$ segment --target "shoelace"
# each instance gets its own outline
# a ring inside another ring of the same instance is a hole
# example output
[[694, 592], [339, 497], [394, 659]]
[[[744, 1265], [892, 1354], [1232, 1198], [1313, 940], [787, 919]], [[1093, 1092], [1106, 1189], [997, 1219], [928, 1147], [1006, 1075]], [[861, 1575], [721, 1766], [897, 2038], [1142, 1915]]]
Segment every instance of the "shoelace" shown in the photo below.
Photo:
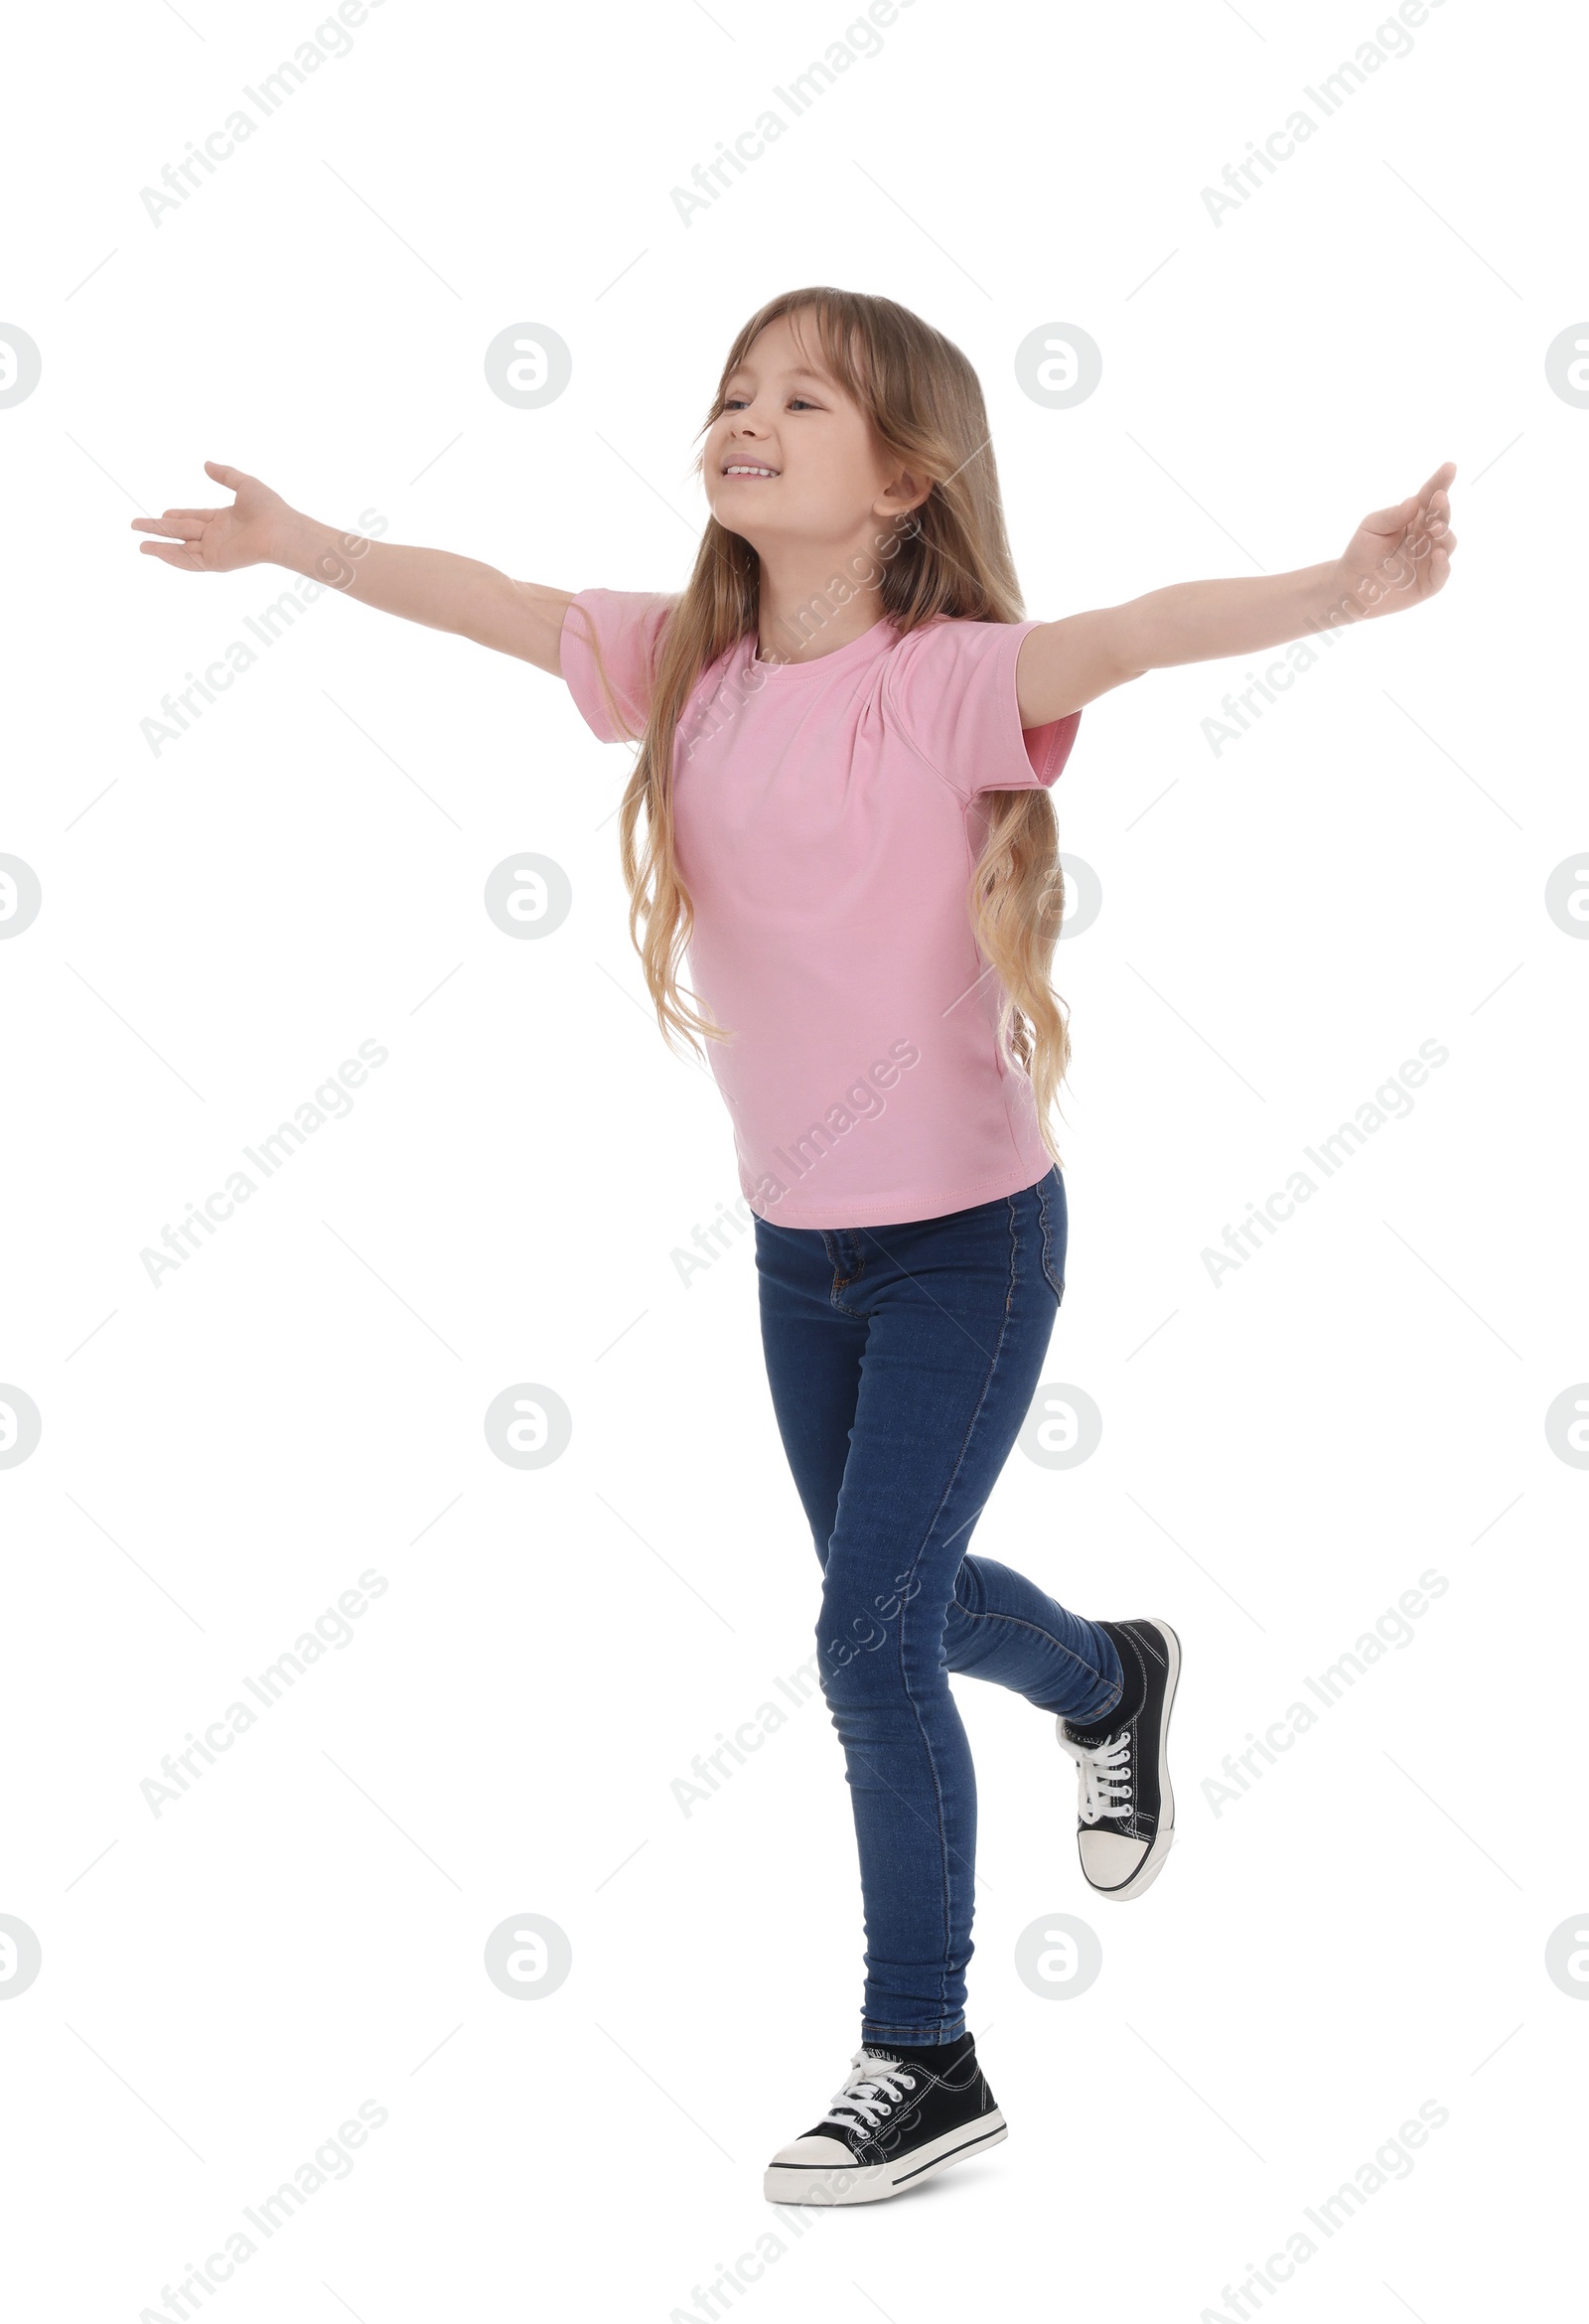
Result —
[[1104, 1816], [1126, 1818], [1131, 1814], [1130, 1738], [1128, 1729], [1090, 1748], [1075, 1742], [1061, 1728], [1060, 1739], [1065, 1750], [1079, 1762], [1079, 1813], [1082, 1821], [1090, 1825]]
[[915, 2089], [915, 2079], [905, 2067], [862, 2049], [852, 2056], [850, 2076], [821, 2120], [835, 2122], [845, 2129], [858, 2128], [869, 2129], [898, 2103], [901, 2089]]

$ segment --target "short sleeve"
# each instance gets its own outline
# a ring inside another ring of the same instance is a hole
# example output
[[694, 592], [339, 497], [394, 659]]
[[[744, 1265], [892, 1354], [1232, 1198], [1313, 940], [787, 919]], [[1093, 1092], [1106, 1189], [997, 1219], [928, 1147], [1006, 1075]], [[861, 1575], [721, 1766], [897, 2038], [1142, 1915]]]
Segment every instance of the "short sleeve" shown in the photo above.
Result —
[[1016, 664], [1022, 641], [1039, 622], [985, 623], [948, 618], [932, 622], [905, 637], [891, 657], [890, 689], [894, 713], [909, 744], [961, 796], [968, 799], [982, 792], [1053, 786], [1068, 761], [1080, 722], [1081, 710], [1038, 728], [1022, 729], [1016, 691]]
[[634, 733], [643, 732], [649, 708], [656, 651], [665, 618], [678, 599], [664, 594], [594, 589], [575, 594], [566, 611], [559, 639], [560, 669], [577, 709], [601, 742], [625, 739], [613, 727], [602, 691], [593, 645], [599, 649], [609, 683]]

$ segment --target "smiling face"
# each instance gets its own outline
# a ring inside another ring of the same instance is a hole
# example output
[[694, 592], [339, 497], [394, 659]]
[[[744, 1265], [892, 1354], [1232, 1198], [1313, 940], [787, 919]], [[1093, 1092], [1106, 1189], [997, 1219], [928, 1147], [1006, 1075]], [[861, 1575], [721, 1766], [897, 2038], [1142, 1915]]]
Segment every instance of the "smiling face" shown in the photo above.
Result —
[[724, 527], [744, 537], [759, 552], [818, 545], [839, 555], [926, 496], [926, 481], [915, 491], [886, 458], [867, 415], [826, 369], [812, 317], [781, 316], [762, 331], [726, 383], [724, 407], [709, 427], [702, 458], [703, 485], [712, 513]]

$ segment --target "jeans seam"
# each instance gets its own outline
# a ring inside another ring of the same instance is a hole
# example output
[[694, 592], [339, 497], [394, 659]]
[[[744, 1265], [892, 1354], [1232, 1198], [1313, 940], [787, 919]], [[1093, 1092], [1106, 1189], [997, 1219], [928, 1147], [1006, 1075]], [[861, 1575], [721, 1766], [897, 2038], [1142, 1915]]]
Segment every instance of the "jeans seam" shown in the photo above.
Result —
[[[1042, 1638], [1074, 1661], [1097, 1682], [1102, 1683], [1101, 1672], [1085, 1663], [1084, 1659], [1050, 1632], [1020, 1617], [986, 1609], [974, 1609], [966, 1606], [958, 1599], [957, 1586], [950, 1600], [950, 1605], [970, 1622], [997, 1622], [1020, 1628]], [[1114, 1701], [1107, 1707], [1111, 1708], [1123, 1697], [1123, 1680], [1114, 1691]]]
[[[919, 2026], [915, 2027], [880, 2025], [863, 2014], [862, 2034], [864, 2040], [902, 2042], [916, 2046], [922, 2034], [930, 2029]], [[951, 2031], [940, 2025], [937, 2028], [942, 2046], [948, 2046], [965, 2031], [964, 2014], [960, 2011], [953, 2022]]]
[[859, 1280], [866, 1263], [865, 1254], [857, 1241], [855, 1245], [855, 1261], [853, 1272], [847, 1275], [842, 1273], [843, 1260], [838, 1238], [846, 1230], [824, 1231], [824, 1238], [833, 1262], [833, 1278], [830, 1294], [830, 1302], [837, 1311], [863, 1321], [860, 1311], [848, 1306], [839, 1294]]
[[[942, 1920], [938, 2002], [941, 2008], [945, 2003], [952, 1930], [949, 1848], [946, 1832], [941, 1779], [919, 1701], [911, 1681], [905, 1655], [906, 1605], [902, 1603], [898, 1628], [897, 1651], [901, 1688], [911, 1708], [933, 1786], [942, 1880]], [[914, 1574], [926, 1543], [918, 1549], [907, 1578]]]
[[[943, 1942], [939, 1973], [939, 2003], [943, 2002], [951, 1935], [949, 1850], [944, 1827], [941, 1780], [905, 1660], [904, 1647], [907, 1615], [902, 1605], [898, 1639], [899, 1671], [902, 1688], [913, 1710], [934, 1787], [942, 1866]], [[976, 1406], [968, 1418], [952, 1469], [905, 1577], [908, 1581], [914, 1574], [959, 1477], [975, 1427], [984, 1410], [1005, 1344], [1016, 1285], [1015, 1241], [1012, 1234], [1010, 1268], [1005, 1307], [995, 1347], [990, 1356]], [[1007, 1198], [1007, 1210], [1013, 1230], [1015, 1219], [1013, 1198]], [[974, 1914], [974, 1877], [971, 1902]]]
[[[862, 2017], [862, 2035], [869, 2041], [905, 2041], [916, 2047], [916, 2042], [927, 2030], [927, 2026], [882, 2026], [870, 2017]], [[944, 2050], [966, 2030], [966, 2016], [963, 2009], [954, 2013], [954, 2030], [943, 2032], [943, 2026], [938, 2027]], [[927, 2043], [927, 2048], [937, 2048], [937, 2043]]]
[[1040, 1263], [1049, 1287], [1055, 1291], [1057, 1299], [1063, 1303], [1064, 1287], [1063, 1276], [1057, 1285], [1054, 1278], [1052, 1232], [1049, 1192], [1050, 1172], [1039, 1184], [1042, 1251]]

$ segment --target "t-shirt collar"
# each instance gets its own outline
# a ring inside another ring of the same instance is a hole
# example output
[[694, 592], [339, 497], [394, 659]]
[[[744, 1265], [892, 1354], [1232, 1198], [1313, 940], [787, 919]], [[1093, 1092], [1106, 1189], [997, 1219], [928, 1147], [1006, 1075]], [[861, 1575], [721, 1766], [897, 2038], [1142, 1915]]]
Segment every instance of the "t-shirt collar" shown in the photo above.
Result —
[[845, 668], [873, 657], [894, 642], [895, 633], [891, 619], [885, 614], [865, 632], [838, 648], [805, 660], [774, 662], [763, 661], [758, 657], [756, 632], [747, 632], [745, 643], [746, 662], [768, 680], [782, 683], [794, 678], [802, 678], [818, 672]]

